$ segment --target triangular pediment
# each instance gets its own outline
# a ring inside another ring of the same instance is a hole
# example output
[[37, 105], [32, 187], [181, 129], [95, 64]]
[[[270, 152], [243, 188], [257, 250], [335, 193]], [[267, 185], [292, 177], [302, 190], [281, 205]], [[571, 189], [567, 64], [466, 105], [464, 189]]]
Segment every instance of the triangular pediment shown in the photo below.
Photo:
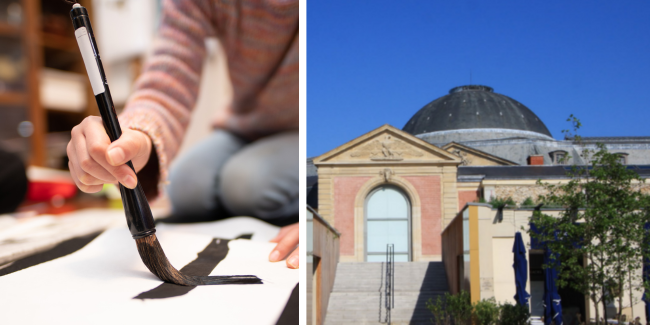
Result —
[[451, 142], [441, 148], [461, 159], [461, 166], [504, 166], [519, 165], [516, 163], [511, 161], [491, 154], [477, 149], [460, 144], [455, 142]]
[[440, 148], [426, 142], [408, 133], [389, 125], [384, 125], [357, 138], [330, 151], [313, 159], [315, 165], [330, 163], [418, 163], [424, 162], [431, 163], [436, 162], [453, 164], [457, 165], [461, 162], [458, 157]]

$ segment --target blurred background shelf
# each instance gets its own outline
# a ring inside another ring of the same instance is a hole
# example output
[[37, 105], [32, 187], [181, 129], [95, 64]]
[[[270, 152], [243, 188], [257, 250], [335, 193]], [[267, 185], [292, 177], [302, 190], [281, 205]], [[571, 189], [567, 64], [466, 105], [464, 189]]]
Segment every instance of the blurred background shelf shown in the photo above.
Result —
[[[5, 150], [18, 153], [28, 165], [67, 169], [65, 149], [71, 128], [82, 121], [88, 114], [94, 114], [94, 102], [83, 64], [81, 56], [78, 50], [69, 16], [71, 5], [63, 1], [23, 0], [0, 0], [0, 117], [0, 147]], [[88, 9], [92, 19], [92, 0], [79, 2]]]
[[[58, 0], [0, 0], [0, 148], [20, 155], [26, 165], [67, 169], [66, 144], [61, 138], [88, 115], [99, 115], [74, 34], [69, 15], [71, 4]], [[88, 10], [98, 44], [101, 49], [104, 68], [111, 85], [112, 95], [118, 113], [125, 105], [153, 37], [160, 9], [160, 0], [79, 0], [80, 4]], [[130, 21], [127, 25], [117, 23], [124, 21]]]
[[86, 84], [86, 76], [80, 73], [69, 72], [65, 71], [48, 68], [42, 68], [41, 73], [40, 91], [39, 93], [42, 106], [49, 110], [54, 110], [85, 114], [88, 106], [88, 100]]
[[20, 28], [20, 26], [12, 24], [5, 22], [0, 22], [0, 36], [9, 36], [20, 37], [22, 32]]
[[72, 37], [64, 36], [52, 33], [43, 32], [39, 35], [40, 37], [41, 45], [47, 48], [56, 49], [73, 53], [77, 54], [79, 50], [78, 49], [76, 40]]
[[8, 92], [0, 92], [0, 105], [24, 105], [26, 100], [26, 93], [22, 92], [10, 91], [6, 91]]

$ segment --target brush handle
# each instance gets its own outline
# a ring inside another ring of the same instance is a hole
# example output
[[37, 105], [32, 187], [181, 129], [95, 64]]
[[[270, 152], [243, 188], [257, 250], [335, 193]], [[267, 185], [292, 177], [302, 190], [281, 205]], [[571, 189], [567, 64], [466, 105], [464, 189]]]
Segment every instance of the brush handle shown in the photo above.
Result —
[[[76, 3], [70, 13], [75, 31], [75, 36], [77, 40], [103, 123], [111, 142], [116, 141], [122, 134], [120, 125], [115, 110], [105, 74], [86, 8]], [[152, 214], [147, 200], [139, 181], [136, 188], [132, 190], [119, 184], [120, 191], [125, 211], [128, 227], [134, 239], [145, 237], [154, 234], [156, 230]], [[135, 172], [132, 161], [125, 163]]]

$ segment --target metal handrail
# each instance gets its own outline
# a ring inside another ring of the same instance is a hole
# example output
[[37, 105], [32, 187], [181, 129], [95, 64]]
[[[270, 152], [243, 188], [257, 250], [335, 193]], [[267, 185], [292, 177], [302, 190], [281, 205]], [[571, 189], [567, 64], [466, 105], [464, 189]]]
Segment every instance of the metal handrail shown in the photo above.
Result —
[[385, 289], [385, 297], [386, 319], [386, 324], [391, 324], [391, 311], [394, 307], [394, 244], [387, 244], [386, 252]]

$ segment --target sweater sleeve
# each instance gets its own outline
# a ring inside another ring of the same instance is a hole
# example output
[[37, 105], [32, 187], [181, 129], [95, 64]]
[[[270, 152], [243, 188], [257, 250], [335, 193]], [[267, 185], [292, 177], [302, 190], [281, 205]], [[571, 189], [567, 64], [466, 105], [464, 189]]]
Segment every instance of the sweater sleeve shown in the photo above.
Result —
[[[134, 92], [128, 100], [120, 119], [121, 127], [142, 131], [151, 138], [155, 151], [151, 156], [150, 161], [138, 177], [157, 178], [157, 182], [142, 182], [143, 187], [155, 187], [143, 189], [154, 196], [158, 194], [167, 178], [169, 163], [177, 153], [190, 120], [190, 115], [198, 97], [199, 85], [206, 50], [204, 41], [206, 37], [214, 35], [211, 13], [210, 2], [203, 0], [164, 0], [161, 20], [152, 55], [144, 65], [142, 73], [136, 81]], [[159, 186], [150, 186], [155, 183]]]

